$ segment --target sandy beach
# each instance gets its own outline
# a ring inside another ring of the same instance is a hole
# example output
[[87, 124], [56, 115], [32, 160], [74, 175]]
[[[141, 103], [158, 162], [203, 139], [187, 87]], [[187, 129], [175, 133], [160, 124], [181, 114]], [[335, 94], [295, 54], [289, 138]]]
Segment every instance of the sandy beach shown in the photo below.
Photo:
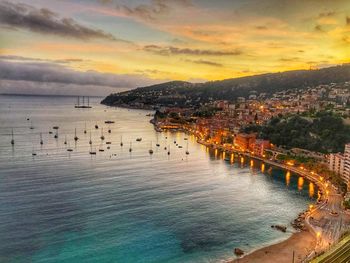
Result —
[[241, 258], [229, 262], [232, 263], [270, 263], [274, 262], [283, 263], [288, 263], [292, 262], [293, 254], [294, 249], [295, 253], [294, 263], [300, 262], [304, 259], [315, 246], [316, 241], [310, 232], [306, 231], [302, 231], [294, 234], [291, 237], [284, 241], [267, 247], [262, 248], [251, 253]]

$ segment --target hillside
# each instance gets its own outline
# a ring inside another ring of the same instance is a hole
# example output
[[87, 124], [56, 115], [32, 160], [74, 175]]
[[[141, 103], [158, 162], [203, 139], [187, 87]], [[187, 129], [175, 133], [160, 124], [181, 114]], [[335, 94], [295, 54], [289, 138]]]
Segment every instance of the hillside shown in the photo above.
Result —
[[304, 70], [290, 71], [279, 73], [273, 73], [244, 77], [195, 84], [193, 83], [181, 81], [173, 81], [145, 87], [141, 87], [133, 90], [109, 95], [100, 103], [108, 105], [121, 105], [138, 107], [139, 106], [163, 105], [170, 106], [195, 106], [213, 100], [221, 100], [221, 99], [234, 101], [239, 97], [243, 97], [247, 98], [251, 93], [259, 94], [264, 93], [268, 96], [276, 92], [291, 89], [302, 89], [323, 84], [340, 83], [350, 80], [350, 63], [345, 65], [315, 70]]

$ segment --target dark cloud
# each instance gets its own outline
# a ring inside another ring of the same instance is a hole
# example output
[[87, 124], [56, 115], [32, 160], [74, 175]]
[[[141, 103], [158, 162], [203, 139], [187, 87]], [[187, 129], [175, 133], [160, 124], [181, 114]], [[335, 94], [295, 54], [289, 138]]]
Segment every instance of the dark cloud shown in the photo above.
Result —
[[315, 31], [320, 32], [324, 32], [324, 30], [321, 25], [316, 25], [314, 28]]
[[198, 64], [206, 65], [216, 67], [223, 67], [223, 64], [215, 62], [205, 60], [201, 60], [202, 59], [198, 60], [185, 60], [185, 61], [193, 63]]
[[48, 9], [43, 8], [39, 9], [29, 5], [20, 3], [15, 3], [4, 1], [0, 3], [0, 25], [13, 28], [11, 29], [23, 29], [44, 34], [50, 34], [81, 39], [87, 40], [88, 39], [105, 39], [114, 41], [118, 40], [113, 35], [98, 29], [93, 29], [80, 24], [71, 18], [60, 18], [58, 14]]
[[156, 54], [165, 56], [172, 55], [192, 55], [199, 56], [203, 55], [204, 56], [235, 56], [240, 55], [243, 53], [241, 51], [237, 50], [231, 51], [217, 50], [195, 49], [185, 48], [181, 48], [170, 46], [165, 46], [165, 47], [154, 45], [148, 45], [143, 48], [146, 52], [151, 52]]
[[331, 17], [335, 15], [336, 13], [333, 11], [329, 11], [327, 12], [323, 12], [319, 14], [319, 18], [326, 17]]
[[[0, 91], [4, 90], [5, 83], [12, 83], [12, 87], [15, 93], [17, 89], [16, 83], [24, 83], [28, 82], [33, 83], [37, 83], [41, 87], [46, 86], [50, 86], [53, 93], [58, 94], [60, 87], [67, 85], [72, 86], [79, 86], [82, 91], [85, 85], [93, 89], [97, 93], [106, 88], [111, 89], [131, 89], [140, 86], [144, 86], [154, 84], [160, 81], [150, 79], [144, 75], [130, 74], [118, 74], [102, 73], [94, 71], [90, 71], [82, 72], [74, 70], [58, 64], [41, 62], [20, 62], [0, 61]], [[57, 87], [54, 90], [53, 87]]]
[[[135, 17], [144, 20], [156, 20], [158, 16], [170, 14], [173, 8], [180, 6], [184, 7], [188, 7], [192, 5], [191, 0], [151, 0], [150, 4], [140, 4], [132, 7], [127, 5], [121, 5], [116, 2], [116, 8], [125, 14], [129, 16]], [[103, 4], [111, 4], [115, 2], [112, 0], [99, 0]]]
[[64, 64], [76, 62], [85, 62], [90, 60], [88, 60], [78, 58], [74, 58], [56, 59], [55, 60], [49, 59], [44, 59], [28, 57], [19, 56], [11, 55], [0, 55], [0, 60], [15, 61], [20, 61], [43, 62], [51, 62], [60, 64]]
[[256, 26], [255, 28], [259, 30], [266, 30], [269, 29], [265, 26]]
[[283, 57], [285, 58], [280, 58], [279, 61], [284, 62], [295, 62], [300, 60], [300, 58], [298, 57]]

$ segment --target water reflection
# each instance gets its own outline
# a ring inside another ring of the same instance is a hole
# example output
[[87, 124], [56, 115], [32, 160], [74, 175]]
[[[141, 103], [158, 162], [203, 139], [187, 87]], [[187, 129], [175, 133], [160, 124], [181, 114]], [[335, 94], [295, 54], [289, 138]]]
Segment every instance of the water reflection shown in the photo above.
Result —
[[304, 178], [300, 176], [298, 179], [298, 189], [300, 192], [303, 188], [304, 180]]
[[314, 195], [314, 185], [311, 181], [309, 184], [309, 195], [312, 199]]
[[290, 184], [290, 179], [291, 175], [290, 171], [287, 171], [286, 174], [286, 182], [287, 188]]
[[231, 164], [234, 163], [234, 154], [232, 152], [230, 160]]
[[263, 162], [261, 165], [261, 172], [264, 173], [265, 169], [265, 164]]

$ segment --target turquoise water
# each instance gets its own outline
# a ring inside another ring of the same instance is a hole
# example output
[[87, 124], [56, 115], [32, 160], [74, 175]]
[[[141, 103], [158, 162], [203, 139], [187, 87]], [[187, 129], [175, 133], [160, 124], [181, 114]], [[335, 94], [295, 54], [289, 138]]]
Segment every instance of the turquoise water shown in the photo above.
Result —
[[[186, 143], [183, 133], [155, 133], [146, 111], [109, 108], [98, 104], [100, 99], [91, 99], [93, 109], [74, 109], [75, 98], [62, 97], [0, 96], [0, 262], [216, 262], [233, 257], [233, 248], [239, 247], [247, 251], [288, 238], [289, 234], [270, 229], [271, 224], [288, 224], [312, 201], [309, 182], [266, 165], [262, 174], [260, 162], [254, 162], [252, 167], [247, 159], [243, 165], [237, 159], [232, 163], [223, 160], [222, 153], [215, 153], [196, 143], [193, 137], [189, 137], [189, 155], [185, 155]], [[110, 149], [100, 143], [101, 129], [95, 130], [95, 123], [104, 128], [105, 141], [111, 141]], [[89, 156], [89, 133], [91, 129], [93, 145], [97, 152], [96, 156]], [[49, 132], [55, 124], [59, 126], [59, 136], [57, 140]], [[11, 148], [11, 128], [14, 128], [15, 146]], [[171, 145], [171, 155], [167, 156], [164, 146]], [[75, 127], [79, 138], [76, 144], [73, 139]], [[174, 146], [174, 140], [183, 145], [182, 150]], [[114, 120], [116, 124], [106, 125], [104, 120]], [[152, 143], [154, 153], [151, 157], [148, 152]], [[40, 146], [40, 131], [45, 145]], [[69, 143], [74, 152], [66, 152]], [[143, 137], [142, 142], [135, 142], [136, 137]], [[133, 152], [127, 151], [131, 140]], [[125, 146], [120, 147], [121, 136]], [[87, 124], [87, 134], [82, 133]], [[67, 135], [68, 145], [64, 144]], [[113, 132], [107, 133], [109, 127]], [[100, 147], [106, 151], [99, 152]], [[161, 146], [156, 148], [157, 141]]]

